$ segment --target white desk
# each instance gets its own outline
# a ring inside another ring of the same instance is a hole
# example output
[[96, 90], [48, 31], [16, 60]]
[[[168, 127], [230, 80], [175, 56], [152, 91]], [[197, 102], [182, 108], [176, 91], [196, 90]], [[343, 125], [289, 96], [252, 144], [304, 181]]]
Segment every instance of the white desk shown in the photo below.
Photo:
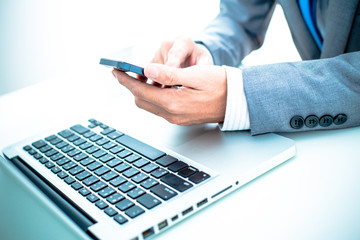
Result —
[[[351, 129], [293, 134], [282, 134], [296, 141], [297, 149], [297, 156], [235, 192], [161, 234], [157, 239], [312, 239], [360, 239], [360, 127]], [[113, 78], [109, 69], [95, 65], [91, 71], [85, 71], [78, 76], [64, 77], [30, 87], [4, 96], [0, 98], [0, 148], [28, 136], [33, 135], [55, 124], [82, 118], [105, 116], [115, 123], [121, 118], [131, 120], [134, 124], [127, 126], [127, 132], [149, 137], [148, 133], [142, 132], [141, 126], [155, 117], [140, 111], [131, 112], [135, 108], [131, 97]], [[59, 239], [81, 239], [85, 237], [79, 233], [76, 227], [69, 225], [63, 215], [51, 208], [46, 200], [26, 190], [29, 186], [6, 174], [0, 169], [0, 239]], [[152, 129], [165, 129], [168, 123], [164, 122]], [[137, 113], [145, 114], [146, 118], [138, 117]], [[120, 106], [128, 106], [123, 110]], [[98, 120], [106, 121], [104, 117]], [[26, 198], [20, 201], [21, 196]]]

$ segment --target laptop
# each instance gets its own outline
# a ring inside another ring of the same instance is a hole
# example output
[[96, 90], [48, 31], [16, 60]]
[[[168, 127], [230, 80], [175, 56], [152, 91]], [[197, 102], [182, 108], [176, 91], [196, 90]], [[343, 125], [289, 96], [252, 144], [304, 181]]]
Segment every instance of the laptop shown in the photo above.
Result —
[[[252, 137], [248, 132], [221, 132], [215, 123], [190, 127], [181, 127], [166, 123], [154, 139], [161, 139], [164, 144], [149, 137], [143, 139], [133, 135], [129, 129], [113, 120], [112, 126], [100, 119], [89, 118], [52, 129], [38, 135], [13, 144], [3, 149], [4, 158], [0, 162], [2, 166], [19, 172], [44, 195], [52, 201], [91, 239], [127, 239], [136, 240], [149, 239], [166, 230], [218, 200], [252, 180], [293, 157], [296, 151], [294, 141], [275, 134], [266, 134]], [[139, 114], [147, 114], [143, 111]]]

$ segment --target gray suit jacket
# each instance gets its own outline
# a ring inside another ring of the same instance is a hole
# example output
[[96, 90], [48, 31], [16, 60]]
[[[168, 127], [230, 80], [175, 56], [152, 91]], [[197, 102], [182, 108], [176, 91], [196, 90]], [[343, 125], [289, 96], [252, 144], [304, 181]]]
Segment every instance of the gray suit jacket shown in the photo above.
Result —
[[295, 44], [304, 62], [282, 63], [249, 67], [243, 70], [244, 89], [247, 99], [250, 116], [250, 125], [252, 134], [259, 134], [269, 132], [284, 132], [352, 127], [360, 125], [360, 0], [318, 0], [317, 7], [317, 23], [323, 38], [323, 51], [319, 50], [304, 22], [296, 0], [223, 0], [221, 4], [220, 13], [211, 23], [199, 37], [212, 54], [215, 64], [222, 65], [239, 66], [243, 58], [253, 50], [258, 48], [262, 45], [266, 31], [276, 3], [281, 4]]

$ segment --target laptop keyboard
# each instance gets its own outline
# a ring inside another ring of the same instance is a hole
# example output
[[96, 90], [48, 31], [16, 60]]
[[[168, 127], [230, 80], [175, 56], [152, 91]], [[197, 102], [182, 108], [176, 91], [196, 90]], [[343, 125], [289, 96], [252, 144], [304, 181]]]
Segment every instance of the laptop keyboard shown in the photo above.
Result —
[[[120, 224], [124, 224], [130, 220], [135, 218], [190, 189], [210, 177], [210, 175], [182, 161], [102, 123], [94, 119], [89, 119], [89, 126], [75, 125], [58, 133], [39, 140], [22, 148], [47, 168], [89, 201], [105, 212], [110, 217]], [[101, 128], [100, 134], [93, 132], [94, 128]]]

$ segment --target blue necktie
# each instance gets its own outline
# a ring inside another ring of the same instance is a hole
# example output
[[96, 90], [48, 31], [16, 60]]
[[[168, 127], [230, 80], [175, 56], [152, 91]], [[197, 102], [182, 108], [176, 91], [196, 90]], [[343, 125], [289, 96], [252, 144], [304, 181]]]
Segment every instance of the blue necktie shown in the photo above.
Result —
[[320, 50], [322, 50], [322, 38], [316, 24], [316, 4], [317, 0], [298, 0], [301, 12], [303, 16], [304, 20], [314, 39], [316, 43]]

